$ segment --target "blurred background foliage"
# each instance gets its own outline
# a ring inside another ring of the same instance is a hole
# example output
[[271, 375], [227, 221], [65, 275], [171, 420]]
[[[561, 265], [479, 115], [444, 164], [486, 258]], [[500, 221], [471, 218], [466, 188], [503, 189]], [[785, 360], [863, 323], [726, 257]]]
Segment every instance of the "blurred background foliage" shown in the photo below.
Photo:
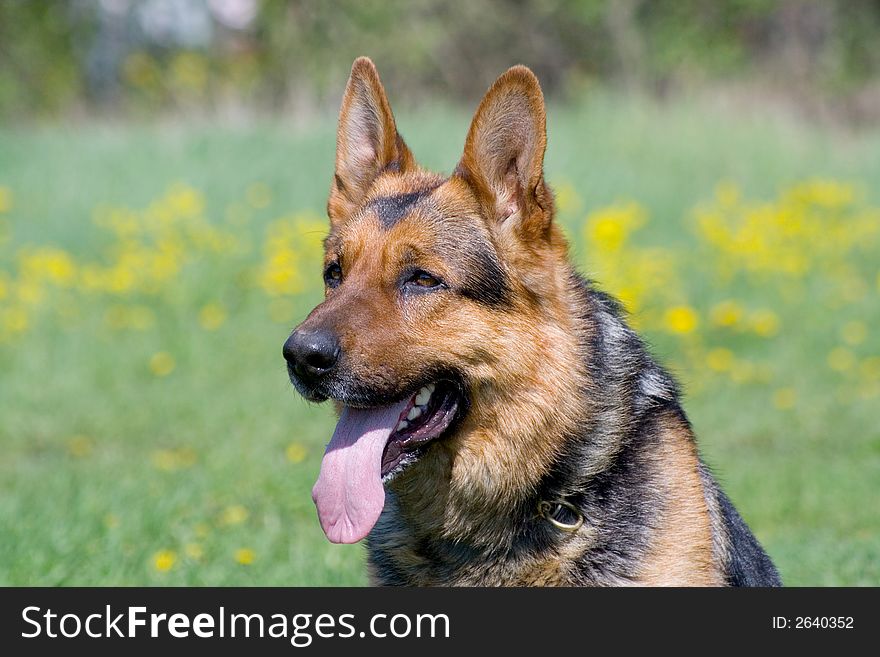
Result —
[[180, 110], [222, 113], [314, 109], [334, 100], [352, 59], [367, 52], [379, 63], [386, 83], [407, 93], [398, 102], [433, 96], [471, 98], [485, 89], [497, 73], [517, 61], [533, 67], [550, 96], [571, 99], [596, 84], [638, 89], [661, 97], [712, 82], [734, 83], [775, 96], [793, 97], [806, 111], [864, 121], [880, 116], [880, 47], [880, 3], [876, 0], [538, 0], [451, 0], [322, 1], [316, 0], [74, 0], [70, 2], [0, 1], [0, 116], [25, 118], [103, 112], [126, 115]]

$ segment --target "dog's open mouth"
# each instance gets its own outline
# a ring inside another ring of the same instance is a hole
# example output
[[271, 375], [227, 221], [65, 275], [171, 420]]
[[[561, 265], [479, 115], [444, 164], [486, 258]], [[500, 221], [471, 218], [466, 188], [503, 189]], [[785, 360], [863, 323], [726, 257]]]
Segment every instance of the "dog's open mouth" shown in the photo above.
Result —
[[392, 476], [415, 458], [420, 449], [443, 435], [457, 417], [462, 397], [454, 384], [443, 380], [422, 387], [409, 397], [391, 405], [364, 409], [344, 406], [336, 428], [324, 455], [319, 476], [312, 492], [321, 524], [329, 540], [339, 543], [354, 543], [365, 537], [375, 524], [384, 506], [385, 496], [383, 478]]
[[393, 474], [398, 467], [406, 460], [406, 456], [418, 448], [439, 437], [451, 424], [458, 408], [458, 394], [452, 385], [445, 381], [429, 384], [421, 388], [418, 393], [412, 396], [399, 416], [398, 422], [390, 436], [383, 452], [381, 474], [383, 478]]

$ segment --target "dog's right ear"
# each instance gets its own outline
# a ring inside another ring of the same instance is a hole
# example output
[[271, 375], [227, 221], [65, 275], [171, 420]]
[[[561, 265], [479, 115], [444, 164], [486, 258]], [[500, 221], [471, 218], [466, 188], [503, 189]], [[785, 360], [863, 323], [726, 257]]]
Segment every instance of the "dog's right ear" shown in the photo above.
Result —
[[515, 231], [526, 243], [545, 238], [553, 216], [553, 197], [544, 180], [543, 163], [546, 145], [545, 109], [543, 96], [537, 77], [525, 66], [514, 66], [498, 78], [485, 95], [471, 123], [463, 154], [455, 173], [470, 184], [494, 225]]
[[338, 125], [335, 173], [328, 203], [328, 213], [332, 226], [347, 219], [360, 205], [373, 182], [384, 171], [402, 172], [415, 168], [414, 158], [398, 133], [392, 112], [376, 68], [368, 57], [359, 57], [353, 64], [342, 102]]

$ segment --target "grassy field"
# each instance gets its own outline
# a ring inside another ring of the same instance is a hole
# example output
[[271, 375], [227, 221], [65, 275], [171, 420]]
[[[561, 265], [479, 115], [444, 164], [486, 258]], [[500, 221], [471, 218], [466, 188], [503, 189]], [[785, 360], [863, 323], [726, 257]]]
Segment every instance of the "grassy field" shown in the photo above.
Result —
[[[276, 122], [247, 127], [185, 125], [91, 125], [0, 130], [0, 585], [364, 585], [363, 547], [329, 545], [320, 530], [309, 494], [334, 419], [328, 406], [309, 406], [292, 393], [279, 351], [289, 331], [319, 299], [318, 245], [324, 229], [323, 210], [332, 170], [334, 124], [329, 121], [303, 128]], [[790, 585], [880, 585], [880, 194], [880, 132], [852, 134], [805, 124], [782, 115], [685, 102], [667, 106], [599, 95], [579, 108], [551, 108], [547, 176], [557, 187], [561, 213], [578, 265], [624, 299], [660, 359], [676, 371], [687, 391], [686, 406], [706, 458]], [[399, 117], [400, 127], [422, 164], [448, 172], [457, 160], [469, 117], [465, 112], [427, 110]]]

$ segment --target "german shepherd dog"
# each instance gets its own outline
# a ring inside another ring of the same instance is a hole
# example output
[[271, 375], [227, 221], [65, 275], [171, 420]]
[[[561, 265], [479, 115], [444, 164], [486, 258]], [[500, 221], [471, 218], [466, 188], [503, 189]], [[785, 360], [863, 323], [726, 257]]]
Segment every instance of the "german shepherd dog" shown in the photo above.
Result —
[[578, 274], [568, 260], [566, 240], [554, 219], [554, 198], [542, 174], [546, 140], [544, 99], [536, 75], [522, 65], [509, 69], [490, 87], [475, 113], [458, 166], [448, 178], [421, 169], [399, 133], [376, 69], [367, 57], [355, 60], [340, 111], [324, 262], [325, 298], [292, 333], [282, 349], [293, 385], [310, 402], [334, 401], [340, 417], [326, 450], [313, 495], [321, 525], [330, 541], [350, 544], [367, 538], [370, 579], [380, 585], [720, 585], [780, 586], [776, 569], [700, 458], [673, 378], [652, 359], [639, 337], [627, 326], [619, 303]]

